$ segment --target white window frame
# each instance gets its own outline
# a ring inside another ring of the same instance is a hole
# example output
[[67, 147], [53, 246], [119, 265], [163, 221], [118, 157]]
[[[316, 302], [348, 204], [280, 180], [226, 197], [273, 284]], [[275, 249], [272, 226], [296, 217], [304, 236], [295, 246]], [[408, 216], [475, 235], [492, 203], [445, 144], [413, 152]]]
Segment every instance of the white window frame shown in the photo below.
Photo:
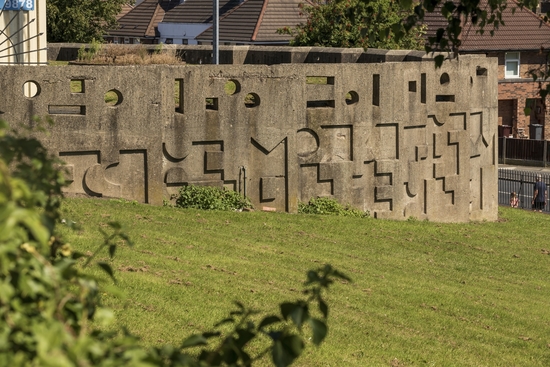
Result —
[[505, 75], [505, 79], [514, 79], [521, 78], [520, 73], [520, 52], [507, 52], [505, 55], [505, 69], [504, 71]]

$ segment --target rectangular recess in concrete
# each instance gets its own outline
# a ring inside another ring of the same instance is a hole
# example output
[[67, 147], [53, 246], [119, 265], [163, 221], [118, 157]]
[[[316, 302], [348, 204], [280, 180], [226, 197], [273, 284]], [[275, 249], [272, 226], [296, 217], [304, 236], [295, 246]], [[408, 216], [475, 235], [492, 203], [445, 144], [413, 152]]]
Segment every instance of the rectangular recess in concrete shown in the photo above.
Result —
[[453, 95], [436, 95], [436, 102], [455, 102], [455, 96]]
[[421, 76], [421, 103], [425, 104], [426, 102], [426, 92], [427, 94], [426, 85], [427, 84], [426, 77], [426, 73], [422, 73]]
[[318, 108], [327, 107], [334, 108], [335, 106], [335, 101], [333, 100], [319, 100], [317, 101], [307, 101], [307, 108]]
[[380, 106], [380, 75], [378, 74], [374, 74], [373, 76], [372, 89], [373, 87], [372, 94], [372, 104], [376, 106]]
[[184, 113], [184, 80], [182, 79], [175, 79], [174, 86], [175, 111], [178, 113]]
[[334, 85], [334, 77], [324, 76], [307, 76], [306, 79], [306, 84], [329, 85]]
[[71, 79], [70, 83], [70, 87], [71, 93], [85, 93], [85, 84], [83, 79]]
[[218, 110], [218, 98], [206, 98], [206, 109], [209, 110]]
[[86, 115], [86, 106], [76, 105], [49, 105], [48, 108], [48, 114], [53, 115]]
[[476, 76], [487, 76], [487, 68], [485, 68], [478, 66], [476, 69]]

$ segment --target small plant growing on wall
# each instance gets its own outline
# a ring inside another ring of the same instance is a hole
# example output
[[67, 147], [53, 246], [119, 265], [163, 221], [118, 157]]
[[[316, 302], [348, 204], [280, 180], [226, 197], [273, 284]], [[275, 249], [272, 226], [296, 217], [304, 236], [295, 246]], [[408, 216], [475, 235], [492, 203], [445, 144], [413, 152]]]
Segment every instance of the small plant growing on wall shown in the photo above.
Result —
[[102, 44], [94, 40], [88, 47], [83, 46], [79, 49], [77, 63], [109, 65], [134, 65], [157, 64], [183, 64], [181, 58], [177, 55], [175, 48], [165, 48], [161, 43], [153, 49], [148, 49], [145, 45], [139, 44], [128, 45], [108, 44]]
[[94, 39], [90, 44], [90, 46], [86, 49], [85, 45], [81, 46], [79, 50], [78, 51], [78, 60], [81, 61], [85, 61], [89, 62], [89, 61], [93, 60], [100, 51], [102, 48], [102, 44]]

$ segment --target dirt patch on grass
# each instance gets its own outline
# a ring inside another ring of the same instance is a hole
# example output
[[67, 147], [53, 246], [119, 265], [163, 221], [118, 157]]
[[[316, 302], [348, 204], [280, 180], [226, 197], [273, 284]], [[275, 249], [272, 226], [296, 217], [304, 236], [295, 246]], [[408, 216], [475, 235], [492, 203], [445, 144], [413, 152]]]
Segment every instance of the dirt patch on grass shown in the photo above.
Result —
[[119, 271], [126, 272], [147, 272], [149, 271], [149, 267], [147, 266], [138, 267], [130, 266], [122, 266], [118, 268]]
[[130, 302], [131, 302], [137, 306], [138, 306], [144, 310], [150, 312], [155, 312], [156, 310], [156, 309], [153, 305], [149, 305], [138, 302], [131, 299], [130, 298]]
[[237, 275], [237, 272], [235, 271], [230, 271], [223, 268], [217, 268], [211, 265], [206, 265], [205, 267], [201, 267], [201, 269], [206, 270], [212, 270], [221, 272], [226, 273], [230, 275]]
[[189, 281], [185, 281], [175, 278], [177, 279], [170, 279], [168, 282], [168, 284], [182, 285], [187, 286], [192, 286], [192, 283]]
[[176, 256], [166, 256], [167, 259], [173, 260], [177, 262], [182, 261], [182, 259]]

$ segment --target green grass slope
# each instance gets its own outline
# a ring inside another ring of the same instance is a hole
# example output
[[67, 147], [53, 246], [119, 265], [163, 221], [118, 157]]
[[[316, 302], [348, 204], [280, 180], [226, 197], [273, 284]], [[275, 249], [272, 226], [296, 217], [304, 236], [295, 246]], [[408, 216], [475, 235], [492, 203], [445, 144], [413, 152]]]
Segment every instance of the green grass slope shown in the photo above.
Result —
[[248, 306], [270, 313], [277, 312], [277, 303], [299, 297], [306, 270], [329, 263], [352, 278], [353, 282], [337, 283], [327, 297], [330, 309], [328, 337], [319, 350], [311, 344], [295, 365], [302, 366], [550, 366], [550, 318], [549, 295], [550, 246], [547, 230], [550, 226], [550, 216], [506, 208], [500, 208], [500, 221], [492, 223], [441, 224], [421, 221], [401, 222], [339, 217], [255, 212], [246, 213], [201, 211], [143, 205], [110, 200], [67, 199], [63, 207], [64, 216], [83, 227], [78, 231], [63, 230], [65, 237], [78, 251], [88, 251], [101, 241], [100, 229], [110, 221], [120, 221], [135, 243], [135, 247], [120, 246], [112, 263], [124, 299], [105, 293], [104, 302], [115, 310], [118, 324], [141, 336], [145, 344], [178, 343], [192, 333], [209, 330], [233, 309], [232, 301], [238, 300]]

